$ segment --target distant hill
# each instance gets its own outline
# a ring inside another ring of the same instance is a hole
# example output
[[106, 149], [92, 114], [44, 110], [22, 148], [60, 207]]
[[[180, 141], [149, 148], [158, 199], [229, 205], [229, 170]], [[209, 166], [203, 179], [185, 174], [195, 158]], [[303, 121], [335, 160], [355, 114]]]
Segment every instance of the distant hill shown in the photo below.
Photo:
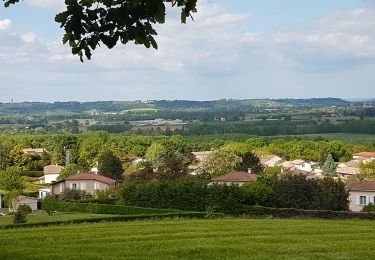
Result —
[[184, 110], [188, 109], [193, 110], [207, 109], [232, 110], [245, 110], [254, 107], [314, 107], [337, 106], [345, 106], [351, 104], [351, 102], [336, 98], [313, 98], [309, 99], [251, 99], [239, 100], [227, 99], [211, 101], [168, 100], [139, 101], [108, 101], [86, 102], [79, 102], [75, 101], [67, 102], [56, 102], [52, 103], [42, 102], [3, 103], [0, 103], [0, 114], [75, 114], [87, 113], [106, 112], [115, 112], [128, 111], [140, 109], [169, 109]]

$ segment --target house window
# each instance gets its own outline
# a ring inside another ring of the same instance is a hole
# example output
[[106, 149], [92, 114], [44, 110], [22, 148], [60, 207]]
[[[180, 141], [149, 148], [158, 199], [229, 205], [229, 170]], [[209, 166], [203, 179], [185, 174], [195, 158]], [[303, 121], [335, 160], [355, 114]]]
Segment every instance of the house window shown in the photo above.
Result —
[[94, 190], [99, 190], [100, 188], [100, 187], [99, 183], [95, 182], [94, 185]]
[[78, 188], [78, 185], [75, 183], [72, 184], [72, 189], [75, 190], [79, 189]]
[[367, 197], [365, 196], [360, 196], [360, 205], [364, 205], [368, 204], [366, 203], [367, 201]]

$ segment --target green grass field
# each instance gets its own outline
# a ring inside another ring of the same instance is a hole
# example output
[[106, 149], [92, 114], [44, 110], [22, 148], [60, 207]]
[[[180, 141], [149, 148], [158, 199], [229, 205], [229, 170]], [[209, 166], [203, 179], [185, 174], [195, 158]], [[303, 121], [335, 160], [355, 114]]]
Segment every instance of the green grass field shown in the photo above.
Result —
[[207, 259], [337, 259], [375, 259], [375, 251], [373, 247], [375, 222], [369, 221], [349, 220], [345, 221], [329, 220], [294, 219], [285, 220], [275, 219], [222, 219], [220, 220], [175, 220], [114, 223], [85, 224], [62, 226], [7, 230], [0, 231], [0, 259]]

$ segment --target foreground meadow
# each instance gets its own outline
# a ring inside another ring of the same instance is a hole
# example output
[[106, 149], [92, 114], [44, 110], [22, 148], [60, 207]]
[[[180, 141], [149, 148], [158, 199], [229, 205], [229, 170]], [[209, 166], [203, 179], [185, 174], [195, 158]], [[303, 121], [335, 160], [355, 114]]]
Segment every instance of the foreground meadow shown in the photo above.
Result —
[[286, 220], [280, 219], [222, 219], [218, 220], [177, 220], [87, 224], [6, 230], [0, 230], [0, 259], [375, 259], [375, 251], [373, 247], [375, 222], [371, 221], [348, 220], [344, 221], [299, 219]]

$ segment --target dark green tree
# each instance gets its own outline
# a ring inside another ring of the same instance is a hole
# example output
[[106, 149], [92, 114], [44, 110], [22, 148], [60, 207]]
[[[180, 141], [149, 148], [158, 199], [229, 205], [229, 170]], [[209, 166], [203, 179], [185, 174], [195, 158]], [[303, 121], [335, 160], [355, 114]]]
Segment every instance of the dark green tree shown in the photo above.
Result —
[[[166, 11], [166, 4], [181, 8], [181, 22], [186, 23], [187, 17], [191, 16], [191, 13], [196, 12], [196, 6], [197, 0], [154, 0], [150, 1], [136, 0], [115, 0], [111, 1], [105, 0], [65, 0], [66, 10], [56, 15], [55, 19], [65, 31], [63, 39], [64, 44], [68, 43], [71, 48], [74, 55], [78, 55], [82, 62], [85, 55], [88, 60], [92, 55], [92, 50], [95, 50], [101, 43], [110, 49], [119, 43], [126, 44], [131, 41], [137, 44], [143, 45], [148, 48], [152, 47], [156, 49], [158, 47], [154, 37], [157, 33], [154, 27], [157, 24], [161, 24], [165, 23]], [[20, 1], [21, 0], [4, 0], [5, 8]]]
[[320, 193], [320, 205], [319, 209], [324, 210], [344, 211], [350, 209], [348, 208], [349, 202], [349, 194], [345, 187], [345, 184], [341, 181], [337, 181], [330, 177], [325, 178], [317, 181], [317, 182], [320, 187], [321, 192]]
[[182, 178], [187, 177], [188, 173], [188, 169], [187, 167], [188, 163], [186, 158], [179, 153], [177, 152], [169, 152], [167, 153], [162, 155], [159, 159], [159, 161], [157, 167], [157, 171], [158, 179], [164, 181], [170, 181], [182, 179]]
[[240, 155], [238, 155], [242, 158], [242, 162], [237, 166], [237, 170], [242, 171], [246, 171], [246, 172], [250, 169], [252, 173], [257, 174], [262, 174], [264, 170], [264, 168], [260, 162], [260, 160], [258, 156], [251, 152], [247, 152]]
[[70, 176], [77, 174], [80, 169], [79, 166], [73, 163], [71, 164], [62, 170], [57, 178], [57, 180], [62, 180]]
[[327, 158], [322, 168], [324, 176], [335, 176], [336, 174], [336, 169], [337, 167], [335, 163], [331, 154], [328, 154]]
[[109, 178], [116, 179], [114, 180], [119, 180], [122, 178], [123, 170], [122, 163], [118, 157], [110, 150], [104, 150], [99, 154], [98, 159], [98, 169], [100, 174]]
[[318, 209], [320, 201], [320, 188], [316, 181], [312, 180], [307, 180], [305, 176], [299, 175], [287, 175], [280, 179], [277, 183], [275, 187], [275, 193], [276, 203], [278, 207], [283, 208], [311, 209]]

